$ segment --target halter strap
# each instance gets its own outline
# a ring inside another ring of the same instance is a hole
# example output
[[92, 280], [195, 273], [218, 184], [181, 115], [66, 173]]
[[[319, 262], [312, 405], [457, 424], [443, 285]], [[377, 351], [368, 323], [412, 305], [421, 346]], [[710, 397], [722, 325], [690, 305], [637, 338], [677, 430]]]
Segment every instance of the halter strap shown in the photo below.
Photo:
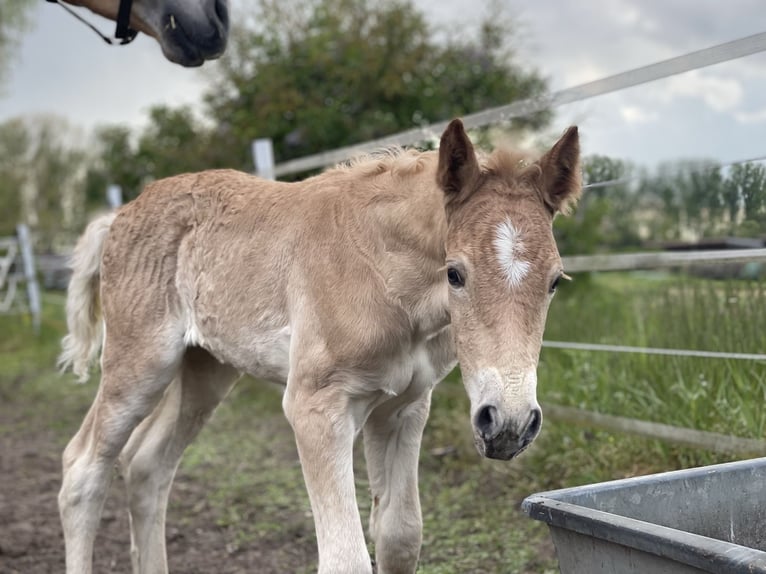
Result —
[[130, 28], [130, 17], [133, 0], [120, 0], [116, 24], [115, 37], [111, 38], [105, 35], [92, 24], [71, 8], [60, 0], [45, 0], [48, 2], [56, 4], [60, 6], [91, 29], [109, 45], [124, 45], [133, 41], [139, 32]]
[[134, 39], [137, 34], [138, 33], [130, 28], [130, 19], [132, 4], [132, 0], [121, 0], [119, 6], [115, 34], [116, 38], [124, 40], [123, 44], [128, 43]]

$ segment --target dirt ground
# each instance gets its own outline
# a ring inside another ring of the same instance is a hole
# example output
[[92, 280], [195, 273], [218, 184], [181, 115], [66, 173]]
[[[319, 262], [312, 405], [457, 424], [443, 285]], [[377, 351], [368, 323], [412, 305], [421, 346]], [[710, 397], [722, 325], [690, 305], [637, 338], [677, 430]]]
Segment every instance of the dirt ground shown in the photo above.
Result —
[[[3, 400], [8, 396], [0, 398], [0, 429], [0, 454], [0, 574], [48, 574], [64, 571], [64, 543], [57, 510], [57, 495], [61, 481], [60, 461], [61, 437], [42, 424], [32, 426], [15, 403]], [[252, 572], [255, 563], [261, 573], [296, 572], [315, 563], [315, 549], [311, 531], [304, 527], [292, 528], [287, 537], [265, 541], [251, 540], [242, 545], [233, 529], [219, 526], [220, 511], [206, 502], [207, 487], [191, 473], [179, 473], [171, 494], [167, 524], [167, 546], [170, 571], [180, 573], [214, 573], [230, 574]], [[119, 476], [115, 476], [104, 511], [95, 551], [94, 573], [130, 573], [129, 559], [130, 537], [123, 485]]]
[[[235, 389], [185, 453], [171, 492], [167, 520], [167, 551], [170, 571], [176, 574], [231, 574], [248, 572], [291, 574], [316, 573], [317, 553], [314, 527], [293, 436], [281, 409], [281, 393], [268, 386], [245, 380]], [[57, 315], [51, 318], [41, 337], [33, 338], [22, 325], [0, 324], [0, 574], [44, 574], [64, 572], [64, 543], [56, 507], [61, 480], [60, 455], [79, 425], [96, 393], [96, 380], [80, 386], [53, 371], [64, 321]], [[425, 574], [551, 574], [557, 570], [552, 546], [545, 526], [524, 517], [518, 508], [523, 496], [544, 486], [529, 482], [538, 475], [520, 465], [498, 465], [478, 458], [467, 431], [465, 393], [459, 381], [443, 384], [426, 432], [420, 464], [420, 490], [424, 522], [424, 535], [419, 572]], [[126, 499], [121, 478], [115, 473], [95, 545], [94, 573], [130, 573], [130, 540]], [[355, 456], [357, 498], [363, 523], [369, 519], [369, 488], [360, 447]], [[493, 528], [486, 520], [490, 514], [504, 528]]]

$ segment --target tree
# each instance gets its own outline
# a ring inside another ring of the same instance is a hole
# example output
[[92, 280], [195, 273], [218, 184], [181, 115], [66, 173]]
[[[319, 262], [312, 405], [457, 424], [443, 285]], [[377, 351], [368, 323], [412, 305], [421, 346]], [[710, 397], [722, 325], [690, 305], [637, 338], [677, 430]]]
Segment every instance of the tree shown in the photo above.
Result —
[[725, 205], [722, 173], [718, 164], [709, 160], [686, 160], [673, 163], [673, 173], [670, 180], [676, 191], [683, 215], [683, 224], [686, 230], [701, 236], [707, 236], [720, 232], [722, 211]]
[[[260, 0], [257, 23], [247, 23], [233, 32], [215, 87], [206, 96], [209, 113], [216, 125], [214, 148], [225, 151], [232, 166], [250, 167], [249, 144], [256, 137], [272, 137], [278, 161], [379, 137], [407, 128], [542, 94], [546, 84], [536, 73], [523, 71], [515, 64], [502, 18], [488, 19], [474, 39], [452, 37], [442, 43], [436, 40], [423, 15], [406, 0], [321, 0], [314, 2]], [[517, 124], [521, 126], [540, 127], [549, 119], [548, 113], [539, 113]]]
[[230, 165], [225, 156], [211, 142], [211, 130], [202, 125], [189, 107], [173, 108], [161, 105], [150, 108], [148, 125], [140, 134], [134, 135], [127, 126], [117, 125], [102, 126], [96, 131], [95, 144], [96, 152], [86, 177], [86, 197], [90, 207], [103, 205], [107, 186], [113, 183], [121, 187], [124, 201], [129, 201], [137, 196], [147, 182], [177, 174]]
[[4, 0], [0, 5], [0, 84], [1, 86], [8, 70], [9, 65], [20, 38], [20, 34], [26, 29], [29, 21], [28, 15], [33, 3], [28, 0]]
[[724, 187], [730, 204], [736, 198], [737, 206], [741, 205], [744, 212], [744, 219], [754, 222], [760, 220], [766, 210], [766, 169], [763, 165], [755, 163], [746, 163], [732, 166]]
[[[583, 185], [596, 184], [596, 186], [585, 191], [579, 207], [572, 218], [556, 218], [554, 227], [561, 252], [569, 255], [592, 253], [604, 248], [611, 250], [636, 246], [640, 244], [639, 223], [639, 197], [631, 183], [635, 169], [629, 162], [605, 156], [594, 155], [583, 159]], [[603, 186], [597, 184], [612, 182]]]
[[654, 217], [650, 223], [650, 235], [656, 239], [679, 239], [686, 233], [692, 233], [698, 236], [703, 236], [717, 233], [721, 226], [721, 216], [723, 208], [723, 178], [719, 164], [706, 160], [685, 160], [664, 163], [659, 165], [654, 175], [648, 177], [641, 183], [640, 194], [653, 204]]
[[0, 222], [3, 234], [12, 233], [17, 223], [24, 221], [31, 225], [36, 233], [39, 247], [45, 250], [52, 247], [60, 231], [78, 228], [82, 214], [81, 180], [86, 156], [82, 150], [71, 144], [72, 129], [62, 118], [50, 116], [11, 120], [0, 125], [0, 193], [5, 203]]
[[29, 135], [23, 122], [19, 119], [13, 119], [0, 124], [0, 236], [11, 235], [15, 233], [15, 227], [22, 219], [23, 200], [22, 193], [28, 172], [27, 163], [27, 151], [29, 147]]
[[225, 165], [220, 156], [214, 152], [214, 146], [210, 144], [210, 132], [201, 125], [190, 107], [173, 108], [166, 106], [156, 106], [150, 109], [150, 120], [148, 126], [140, 136], [137, 151], [137, 159], [145, 176], [155, 179], [186, 172], [197, 171], [204, 168], [221, 167]]
[[98, 127], [95, 134], [95, 149], [94, 156], [89, 165], [85, 181], [85, 190], [86, 202], [89, 207], [101, 206], [105, 205], [105, 192], [108, 185], [113, 184], [121, 186], [124, 200], [128, 200], [137, 196], [147, 176], [144, 167], [138, 157], [138, 153], [131, 130], [127, 126], [115, 125]]

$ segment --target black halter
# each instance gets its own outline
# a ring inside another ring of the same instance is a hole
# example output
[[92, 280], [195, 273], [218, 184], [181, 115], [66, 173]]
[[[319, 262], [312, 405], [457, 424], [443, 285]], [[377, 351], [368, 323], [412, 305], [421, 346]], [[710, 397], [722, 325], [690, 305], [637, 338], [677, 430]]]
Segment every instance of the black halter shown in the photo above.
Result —
[[116, 23], [115, 38], [110, 38], [102, 33], [93, 25], [68, 6], [59, 0], [46, 0], [49, 2], [57, 4], [61, 6], [71, 14], [89, 27], [103, 39], [107, 44], [114, 45], [124, 45], [129, 43], [134, 40], [138, 32], [130, 28], [130, 18], [132, 3], [133, 0], [120, 0]]

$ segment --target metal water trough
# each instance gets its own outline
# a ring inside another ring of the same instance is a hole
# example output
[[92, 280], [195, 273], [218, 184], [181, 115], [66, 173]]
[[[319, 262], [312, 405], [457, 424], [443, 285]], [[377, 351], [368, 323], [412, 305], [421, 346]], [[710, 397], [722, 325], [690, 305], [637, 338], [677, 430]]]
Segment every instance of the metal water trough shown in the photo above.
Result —
[[523, 510], [530, 517], [547, 523], [556, 548], [561, 574], [617, 574], [766, 573], [766, 458], [754, 459], [614, 481], [535, 494], [528, 497], [522, 503]]

